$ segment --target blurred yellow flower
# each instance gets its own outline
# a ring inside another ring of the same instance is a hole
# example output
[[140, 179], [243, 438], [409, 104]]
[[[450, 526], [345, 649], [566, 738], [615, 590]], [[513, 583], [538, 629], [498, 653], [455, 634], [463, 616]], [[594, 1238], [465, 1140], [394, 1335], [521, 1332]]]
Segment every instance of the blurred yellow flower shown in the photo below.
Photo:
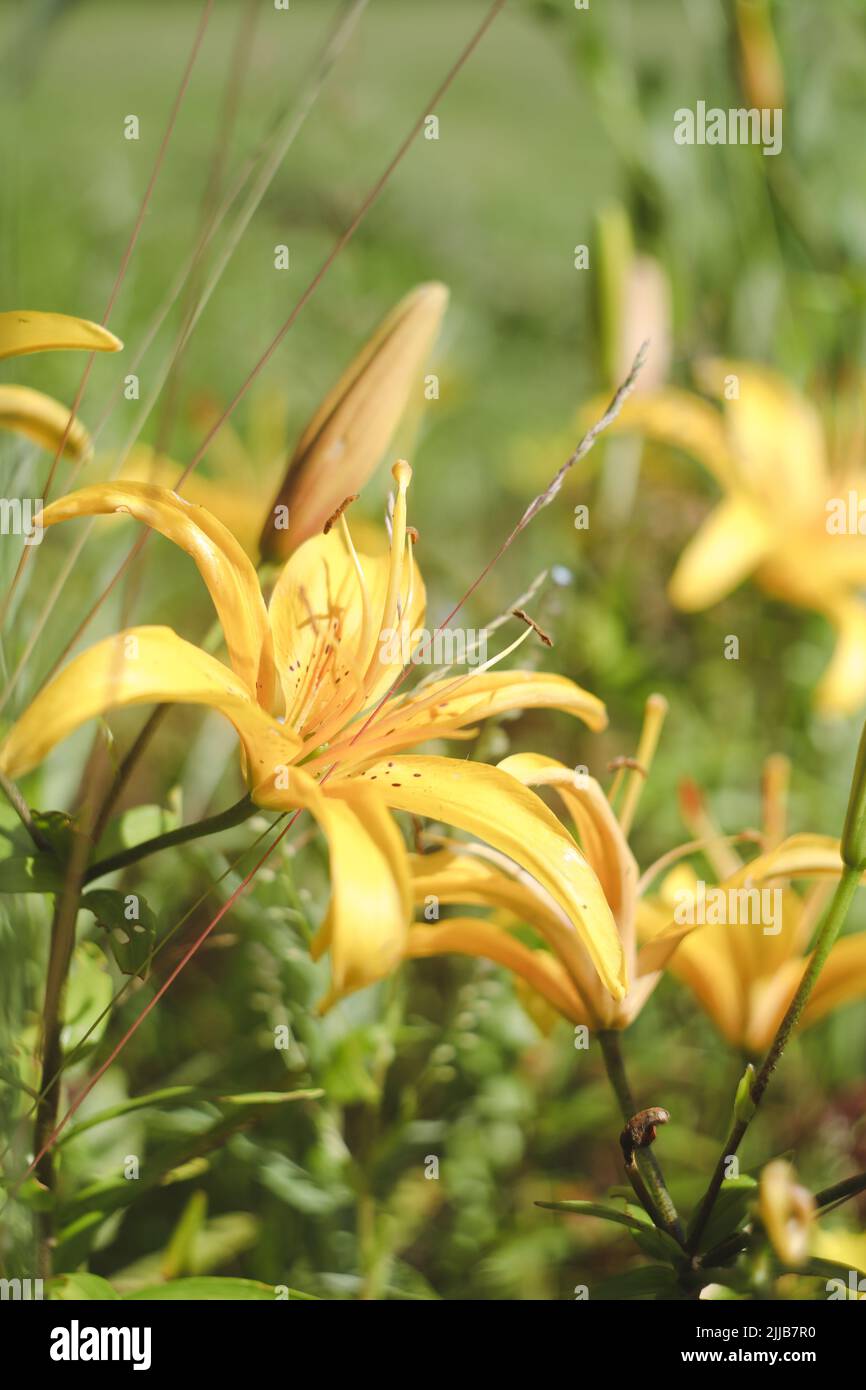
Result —
[[[762, 853], [746, 864], [712, 821], [696, 788], [686, 783], [681, 800], [686, 823], [705, 848], [724, 901], [731, 905], [726, 920], [713, 921], [711, 913], [691, 913], [695, 924], [682, 927], [675, 918], [681, 905], [711, 900], [693, 868], [682, 863], [665, 876], [658, 893], [646, 900], [640, 927], [643, 940], [662, 944], [679, 933], [680, 943], [668, 963], [669, 972], [687, 986], [728, 1042], [751, 1055], [762, 1054], [771, 1042], [806, 969], [808, 943], [842, 865], [837, 839], [802, 833], [785, 838], [788, 769], [786, 761], [776, 755], [765, 764]], [[833, 946], [798, 1025], [806, 1028], [835, 1008], [866, 995], [866, 933], [845, 936]], [[748, 910], [758, 894], [774, 893], [771, 912]], [[816, 880], [803, 897], [789, 885], [794, 878]]]
[[814, 407], [781, 377], [767, 368], [734, 361], [711, 360], [701, 365], [696, 374], [700, 387], [723, 402], [722, 413], [701, 397], [673, 387], [627, 401], [611, 432], [637, 431], [645, 437], [680, 449], [703, 464], [722, 488], [724, 497], [685, 548], [670, 583], [670, 597], [679, 608], [694, 612], [716, 603], [751, 573], [770, 596], [825, 614], [837, 631], [834, 656], [816, 691], [816, 704], [825, 713], [845, 714], [860, 708], [866, 696], [866, 607], [858, 592], [866, 581], [866, 515], [860, 530], [860, 511], [866, 511], [866, 471], [857, 458], [845, 457], [831, 469], [820, 419]]
[[793, 1165], [783, 1159], [776, 1159], [767, 1164], [762, 1171], [759, 1186], [759, 1209], [764, 1228], [772, 1246], [782, 1263], [787, 1266], [801, 1266], [809, 1256], [815, 1210], [815, 1200], [813, 1194], [798, 1183]]
[[[0, 313], [0, 359], [46, 351], [67, 350], [118, 352], [123, 345], [111, 332], [91, 321], [62, 314], [33, 311], [7, 311]], [[49, 451], [57, 451], [66, 431], [65, 453], [77, 460], [85, 459], [92, 449], [89, 434], [78, 419], [70, 420], [70, 409], [42, 392], [18, 385], [0, 385], [0, 427], [23, 435]]]
[[559, 932], [581, 948], [614, 1000], [627, 991], [625, 954], [607, 900], [592, 869], [558, 820], [537, 795], [502, 769], [440, 756], [409, 755], [400, 751], [439, 737], [466, 737], [478, 720], [515, 708], [545, 707], [565, 710], [599, 730], [607, 720], [600, 700], [561, 676], [522, 671], [494, 672], [489, 669], [531, 633], [529, 627], [512, 647], [462, 675], [440, 678], [413, 693], [388, 693], [405, 668], [391, 638], [397, 629], [415, 635], [424, 621], [425, 597], [407, 521], [408, 463], [396, 463], [390, 548], [377, 556], [357, 553], [342, 509], [326, 532], [301, 545], [281, 571], [267, 609], [254, 568], [232, 533], [207, 512], [164, 489], [145, 484], [97, 484], [57, 500], [36, 519], [44, 526], [86, 515], [128, 513], [170, 539], [194, 558], [212, 597], [225, 637], [230, 667], [165, 627], [133, 627], [103, 641], [77, 656], [39, 693], [0, 745], [0, 768], [13, 778], [40, 763], [53, 747], [81, 724], [119, 706], [164, 701], [212, 706], [232, 722], [242, 743], [245, 778], [255, 803], [270, 809], [309, 808], [330, 842], [332, 897], [315, 949], [331, 948], [332, 999], [384, 976], [402, 960], [413, 911], [408, 855], [389, 808], [425, 816], [478, 836], [538, 881], [562, 915]]

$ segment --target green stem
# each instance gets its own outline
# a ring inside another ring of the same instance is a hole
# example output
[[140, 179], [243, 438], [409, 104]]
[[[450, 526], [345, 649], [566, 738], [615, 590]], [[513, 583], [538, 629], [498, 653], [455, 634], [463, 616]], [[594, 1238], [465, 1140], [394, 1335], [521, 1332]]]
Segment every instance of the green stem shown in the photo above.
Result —
[[721, 1153], [709, 1185], [698, 1209], [688, 1244], [691, 1254], [696, 1251], [726, 1175], [729, 1159], [735, 1155], [759, 1106], [774, 1071], [791, 1036], [797, 1025], [822, 968], [844, 922], [861, 878], [861, 870], [845, 865], [813, 952], [796, 993], [783, 1018], [750, 1091], [751, 1113], [736, 1119]]
[[[684, 1245], [684, 1236], [676, 1209], [665, 1182], [661, 1168], [654, 1154], [648, 1149], [636, 1151], [635, 1160], [655, 1211], [651, 1212], [657, 1225], [673, 1237], [680, 1245]], [[624, 1123], [639, 1111], [626, 1074], [620, 1043], [619, 1031], [614, 1030], [600, 1030], [598, 1034], [608, 1077], [618, 1100]]]
[[37, 849], [47, 851], [51, 849], [49, 842], [42, 834], [34, 822], [31, 811], [19, 789], [6, 775], [0, 772], [0, 788], [20, 819]]
[[866, 1172], [863, 1172], [818, 1192], [815, 1196], [816, 1207], [820, 1210], [866, 1191]]
[[209, 836], [238, 825], [255, 813], [258, 809], [248, 794], [222, 812], [152, 838], [90, 865], [84, 876], [84, 882], [87, 883], [135, 863], [161, 850], [187, 843], [192, 840]]

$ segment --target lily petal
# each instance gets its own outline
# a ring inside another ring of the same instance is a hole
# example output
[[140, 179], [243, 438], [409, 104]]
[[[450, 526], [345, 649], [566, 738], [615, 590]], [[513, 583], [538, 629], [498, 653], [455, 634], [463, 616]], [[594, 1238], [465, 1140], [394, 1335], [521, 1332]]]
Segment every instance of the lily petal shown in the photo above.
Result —
[[275, 678], [269, 621], [256, 573], [249, 558], [227, 528], [202, 507], [195, 506], [171, 490], [147, 483], [119, 482], [90, 485], [52, 503], [35, 519], [46, 527], [75, 517], [127, 513], [172, 541], [193, 558], [210, 593], [223, 629], [232, 667], [261, 705], [270, 708]]
[[[377, 651], [380, 619], [388, 587], [389, 555], [358, 555], [364, 586], [338, 529], [305, 542], [289, 559], [280, 574], [271, 598], [269, 609], [276, 661], [285, 699], [287, 723], [319, 739], [329, 736], [322, 723], [341, 728], [367, 701], [374, 702], [378, 691], [386, 689], [403, 667], [382, 647], [381, 676], [365, 697], [361, 680]], [[416, 568], [407, 620], [413, 626], [422, 621], [425, 604], [424, 585]], [[408, 577], [403, 599], [409, 601]]]
[[308, 806], [328, 839], [332, 894], [327, 916], [326, 936], [331, 958], [332, 986], [321, 1008], [326, 1009], [339, 998], [387, 976], [398, 966], [404, 955], [412, 913], [408, 868], [405, 848], [397, 828], [380, 798], [366, 789], [342, 787], [340, 796], [318, 794]]
[[513, 755], [497, 765], [529, 787], [550, 786], [556, 790], [573, 820], [581, 846], [603, 889], [618, 926], [627, 957], [634, 947], [635, 916], [637, 897], [638, 866], [606, 796], [596, 779], [577, 776], [574, 771], [556, 760], [542, 755], [529, 753]]
[[735, 494], [721, 501], [705, 521], [683, 551], [669, 584], [669, 594], [674, 604], [683, 610], [692, 611], [706, 608], [725, 596], [755, 569], [770, 551], [775, 539], [772, 524], [743, 495]]
[[91, 351], [119, 351], [123, 345], [116, 336], [103, 327], [91, 321], [59, 313], [19, 310], [0, 313], [0, 359], [44, 351], [70, 349]]
[[[710, 358], [699, 364], [695, 374], [703, 389], [723, 400], [726, 430], [742, 486], [763, 496], [779, 512], [809, 514], [820, 497], [827, 467], [820, 417], [810, 402], [777, 373], [746, 362]], [[736, 397], [726, 395], [726, 383], [735, 377], [738, 387]]]
[[817, 687], [815, 698], [817, 708], [829, 715], [845, 715], [854, 713], [861, 708], [866, 698], [866, 605], [856, 598], [841, 598], [827, 607], [827, 612], [836, 629], [837, 641], [832, 658]]
[[92, 450], [90, 436], [79, 419], [73, 419], [70, 426], [70, 409], [61, 403], [39, 391], [16, 385], [0, 385], [0, 427], [23, 435], [49, 451], [55, 452], [66, 434], [65, 453], [75, 460], [87, 459]]
[[[836, 1009], [866, 996], [866, 934], [858, 933], [843, 937], [833, 946], [811, 993], [798, 1025], [799, 1029], [809, 1027]], [[749, 1032], [749, 1044], [755, 1052], [763, 1051], [770, 1043], [802, 979], [808, 959], [796, 958], [788, 961], [773, 975], [765, 978], [754, 994]]]
[[628, 986], [626, 964], [616, 924], [597, 878], [566, 829], [535, 794], [506, 773], [490, 766], [439, 757], [405, 755], [372, 763], [350, 780], [374, 784], [389, 806], [455, 826], [491, 844], [531, 874], [556, 900], [572, 925], [573, 932], [557, 952], [569, 970], [574, 957], [578, 979], [582, 948], [585, 948], [606, 990], [617, 1000], [623, 998]]
[[82, 724], [113, 709], [140, 703], [167, 702], [207, 705], [221, 712], [233, 723], [243, 743], [251, 786], [273, 776], [274, 767], [288, 765], [296, 754], [299, 742], [255, 703], [241, 679], [215, 658], [178, 636], [172, 629], [158, 625], [130, 628], [106, 639], [77, 656], [40, 691], [0, 745], [0, 770], [16, 778], [41, 762], [54, 747]]

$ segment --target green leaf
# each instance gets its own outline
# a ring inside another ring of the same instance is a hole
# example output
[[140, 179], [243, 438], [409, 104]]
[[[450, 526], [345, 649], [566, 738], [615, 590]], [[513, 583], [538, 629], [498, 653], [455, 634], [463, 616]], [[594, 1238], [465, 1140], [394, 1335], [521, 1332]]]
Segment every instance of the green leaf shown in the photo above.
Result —
[[640, 1221], [635, 1215], [623, 1210], [583, 1200], [568, 1200], [559, 1202], [536, 1201], [535, 1205], [544, 1209], [582, 1215], [595, 1216], [626, 1227], [632, 1231], [643, 1233], [649, 1223]]
[[741, 1227], [750, 1216], [758, 1185], [754, 1178], [742, 1174], [739, 1178], [725, 1180], [722, 1185], [700, 1243], [700, 1250], [709, 1250]]
[[202, 1094], [198, 1088], [190, 1085], [183, 1085], [163, 1089], [144, 1096], [130, 1098], [89, 1117], [60, 1136], [55, 1147], [59, 1147], [90, 1129], [146, 1107], [157, 1106], [164, 1108], [195, 1098], [201, 1098]]
[[252, 1092], [215, 1098], [215, 1103], [220, 1105], [247, 1106], [277, 1105], [298, 1100], [319, 1099], [326, 1093], [322, 1088], [312, 1089], [282, 1092]]
[[[278, 1301], [274, 1286], [247, 1279], [201, 1276], [181, 1279], [138, 1290], [125, 1296], [125, 1301], [212, 1301], [216, 1300], [235, 1301]], [[287, 1298], [308, 1301], [317, 1301], [314, 1296], [289, 1288]]]
[[191, 1253], [197, 1237], [206, 1219], [207, 1207], [207, 1194], [202, 1190], [196, 1190], [189, 1198], [171, 1236], [161, 1264], [161, 1272], [164, 1278], [169, 1281], [183, 1274], [191, 1269]]
[[85, 894], [81, 901], [82, 907], [92, 912], [99, 926], [106, 932], [110, 948], [121, 973], [146, 978], [156, 942], [156, 918], [145, 899], [136, 894], [126, 894], [110, 889], [95, 889]]
[[86, 1046], [88, 1051], [96, 1046], [107, 1026], [114, 990], [105, 955], [98, 944], [91, 941], [82, 941], [75, 947], [67, 990], [66, 1017], [62, 1037], [64, 1050], [68, 1053], [82, 1044], [85, 1034], [89, 1034]]
[[108, 1281], [86, 1271], [61, 1275], [49, 1281], [48, 1286], [50, 1300], [63, 1301], [119, 1301], [120, 1297]]
[[10, 856], [0, 861], [0, 893], [58, 893], [63, 889], [64, 873], [63, 866], [49, 853], [35, 855], [21, 856]]
[[652, 1265], [636, 1268], [610, 1277], [599, 1284], [590, 1286], [590, 1294], [593, 1299], [614, 1300], [630, 1300], [669, 1298], [676, 1295], [678, 1291], [677, 1278], [668, 1265]]

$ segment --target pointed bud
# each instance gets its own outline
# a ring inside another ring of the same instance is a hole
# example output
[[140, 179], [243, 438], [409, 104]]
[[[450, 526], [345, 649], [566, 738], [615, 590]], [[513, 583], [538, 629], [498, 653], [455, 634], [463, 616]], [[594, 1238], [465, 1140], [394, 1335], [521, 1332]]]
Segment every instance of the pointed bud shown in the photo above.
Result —
[[748, 1063], [745, 1071], [738, 1084], [734, 1105], [734, 1120], [736, 1124], [748, 1124], [754, 1115], [757, 1107], [752, 1099], [752, 1088], [755, 1078], [755, 1069], [752, 1063]]
[[[412, 394], [422, 395], [421, 369], [437, 333], [448, 301], [448, 291], [444, 285], [433, 282], [421, 285], [403, 299], [387, 317], [315, 413], [301, 435], [291, 459], [285, 479], [266, 520], [259, 544], [263, 560], [283, 560], [305, 540], [318, 532], [346, 496], [359, 491], [385, 453]], [[277, 507], [288, 508], [289, 528], [277, 529], [272, 522]]]

